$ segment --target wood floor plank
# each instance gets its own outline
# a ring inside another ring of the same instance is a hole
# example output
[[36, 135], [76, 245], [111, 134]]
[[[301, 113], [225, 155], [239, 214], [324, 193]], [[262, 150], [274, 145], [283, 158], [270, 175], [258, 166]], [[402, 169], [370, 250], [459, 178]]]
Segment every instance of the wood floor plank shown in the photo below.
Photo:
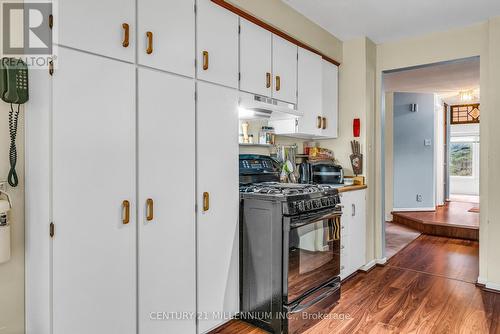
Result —
[[[500, 294], [485, 291], [475, 286], [474, 282], [478, 275], [478, 242], [422, 235], [391, 259], [385, 267], [378, 267], [367, 273], [360, 273], [342, 284], [342, 295], [339, 304], [332, 310], [332, 314], [343, 315], [344, 319], [340, 320], [338, 316], [323, 320], [305, 332], [305, 334], [360, 333], [489, 333], [500, 334]], [[213, 332], [220, 334], [260, 334], [266, 332], [239, 321], [234, 321]]]

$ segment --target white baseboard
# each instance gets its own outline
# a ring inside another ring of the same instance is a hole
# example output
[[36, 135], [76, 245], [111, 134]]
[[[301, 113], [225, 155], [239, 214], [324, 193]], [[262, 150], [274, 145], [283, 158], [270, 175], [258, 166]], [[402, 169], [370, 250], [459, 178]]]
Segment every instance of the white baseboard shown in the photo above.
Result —
[[488, 282], [486, 282], [485, 286], [488, 290], [489, 289], [497, 291], [500, 291], [500, 284], [496, 283]]
[[375, 260], [372, 260], [360, 268], [360, 270], [365, 271], [369, 271], [371, 269], [377, 264]]
[[366, 272], [370, 270], [375, 266], [378, 264], [380, 265], [384, 265], [387, 261], [387, 258], [383, 258], [379, 259], [375, 259], [370, 261], [359, 269]]
[[404, 212], [421, 211], [434, 211], [437, 209], [434, 207], [424, 207], [422, 208], [395, 208], [394, 207], [393, 212]]
[[487, 280], [485, 278], [479, 277], [477, 279], [477, 283], [480, 284], [485, 285], [487, 284]]

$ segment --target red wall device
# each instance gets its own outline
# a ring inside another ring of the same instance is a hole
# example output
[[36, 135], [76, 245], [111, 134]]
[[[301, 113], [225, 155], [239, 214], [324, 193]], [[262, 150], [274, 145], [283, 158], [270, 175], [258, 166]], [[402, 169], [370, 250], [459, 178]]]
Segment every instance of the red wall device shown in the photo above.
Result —
[[359, 118], [355, 118], [353, 121], [353, 136], [355, 137], [359, 137], [360, 135], [360, 120]]

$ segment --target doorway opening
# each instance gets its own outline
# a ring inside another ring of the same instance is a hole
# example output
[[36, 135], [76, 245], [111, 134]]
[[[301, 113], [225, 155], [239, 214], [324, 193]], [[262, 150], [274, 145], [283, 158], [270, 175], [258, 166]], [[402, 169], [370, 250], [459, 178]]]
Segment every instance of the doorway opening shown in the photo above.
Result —
[[480, 214], [479, 210], [480, 144], [480, 61], [478, 57], [383, 72], [383, 79], [385, 110], [384, 154], [385, 170], [385, 252], [388, 259], [401, 250], [422, 234], [478, 241]]

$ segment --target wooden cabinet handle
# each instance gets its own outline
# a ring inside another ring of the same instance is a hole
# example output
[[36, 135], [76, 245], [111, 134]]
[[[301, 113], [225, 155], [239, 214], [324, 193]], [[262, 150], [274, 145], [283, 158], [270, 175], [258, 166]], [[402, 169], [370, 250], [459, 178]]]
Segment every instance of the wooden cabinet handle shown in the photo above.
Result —
[[125, 225], [129, 223], [130, 221], [130, 203], [128, 200], [124, 200], [122, 203], [123, 215], [123, 221], [122, 221]]
[[204, 192], [203, 195], [203, 211], [205, 212], [209, 210], [210, 206], [210, 197], [208, 192]]
[[126, 48], [127, 47], [129, 46], [129, 42], [130, 28], [129, 24], [123, 22], [122, 27], [124, 30], [124, 36], [122, 44], [122, 46]]
[[146, 34], [148, 41], [148, 46], [146, 52], [148, 54], [152, 54], [153, 50], [153, 33], [151, 31], [147, 31]]
[[147, 209], [146, 212], [146, 217], [147, 221], [152, 221], [154, 218], [154, 203], [153, 199], [149, 198], [148, 198], [146, 202]]
[[317, 116], [317, 128], [320, 129], [322, 128], [322, 118], [321, 116]]
[[281, 87], [281, 80], [280, 76], [276, 76], [276, 91], [280, 91]]
[[270, 88], [271, 86], [271, 74], [272, 73], [268, 72], [266, 74], [266, 88]]
[[323, 130], [326, 129], [327, 125], [326, 120], [327, 122], [326, 118], [323, 117], [322, 120], [322, 128]]
[[208, 70], [209, 66], [209, 52], [207, 51], [203, 51], [203, 70]]

